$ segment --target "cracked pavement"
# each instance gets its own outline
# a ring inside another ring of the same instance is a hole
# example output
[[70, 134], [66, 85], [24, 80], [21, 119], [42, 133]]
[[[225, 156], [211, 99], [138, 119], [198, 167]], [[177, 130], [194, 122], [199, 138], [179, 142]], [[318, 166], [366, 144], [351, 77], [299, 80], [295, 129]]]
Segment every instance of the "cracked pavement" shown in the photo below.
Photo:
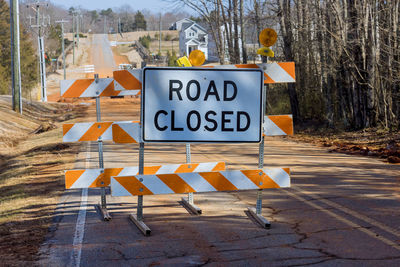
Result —
[[[100, 190], [89, 189], [87, 203], [81, 207], [86, 211], [82, 244], [73, 245], [78, 216], [81, 206], [82, 190], [69, 190], [63, 195], [55, 212], [54, 222], [49, 234], [40, 251], [39, 266], [152, 266], [156, 265], [171, 266], [305, 266], [309, 265], [326, 266], [400, 266], [400, 165], [389, 165], [374, 158], [352, 156], [328, 152], [326, 149], [307, 144], [297, 143], [280, 138], [267, 138], [265, 146], [265, 167], [291, 167], [292, 188], [263, 190], [263, 215], [272, 222], [271, 229], [263, 229], [247, 216], [246, 208], [256, 204], [256, 191], [222, 192], [195, 194], [195, 204], [203, 210], [202, 216], [192, 215], [179, 203], [183, 195], [144, 196], [144, 221], [152, 231], [152, 235], [145, 238], [128, 217], [136, 209], [137, 197], [107, 197], [108, 209], [113, 219], [108, 222], [103, 222], [94, 206], [100, 201]], [[256, 168], [258, 160], [258, 144], [194, 144], [192, 148], [192, 162], [225, 161], [228, 169]], [[145, 165], [185, 163], [185, 144], [145, 144]], [[102, 100], [102, 121], [134, 120], [139, 118], [139, 102], [131, 99]], [[104, 144], [105, 167], [137, 166], [138, 161], [138, 144], [123, 145]], [[75, 168], [98, 168], [97, 144], [93, 142], [88, 145], [83, 144]], [[95, 107], [92, 100], [88, 115], [83, 121], [95, 121]], [[100, 35], [96, 43], [107, 45]], [[79, 261], [73, 256], [76, 251]]]
[[[145, 238], [128, 217], [129, 213], [136, 212], [136, 197], [107, 197], [111, 221], [103, 222], [94, 206], [100, 201], [100, 192], [96, 189], [89, 190], [80, 262], [80, 266], [147, 266], [151, 265], [190, 266], [304, 266], [309, 265], [328, 266], [347, 265], [384, 266], [400, 264], [400, 238], [399, 165], [388, 165], [376, 159], [328, 153], [325, 149], [306, 144], [296, 143], [279, 138], [267, 138], [265, 148], [265, 166], [287, 166], [292, 168], [292, 188], [263, 190], [263, 215], [271, 221], [272, 229], [262, 229], [247, 216], [245, 211], [248, 206], [255, 206], [257, 191], [223, 192], [195, 194], [195, 204], [204, 210], [201, 216], [191, 215], [179, 203], [182, 195], [144, 196], [144, 221], [152, 231], [152, 235]], [[70, 256], [74, 248], [72, 244], [81, 198], [81, 190], [71, 190], [65, 192], [56, 211], [55, 223], [48, 238], [42, 247], [40, 265], [77, 266]], [[229, 169], [252, 168], [257, 166], [258, 145], [194, 144], [192, 148], [192, 162], [225, 161]], [[145, 165], [173, 163], [185, 162], [185, 144], [145, 144]], [[105, 144], [105, 167], [136, 165], [138, 161], [138, 144], [125, 145]], [[114, 103], [108, 100], [103, 107], [106, 121], [117, 116], [119, 120], [124, 120], [138, 115], [138, 106], [131, 101], [126, 104], [132, 106], [132, 112], [122, 106], [120, 113], [113, 109]], [[98, 166], [97, 144], [93, 142], [87, 155], [87, 145], [82, 145], [82, 152], [78, 155], [76, 168], [83, 168], [86, 161], [92, 169]], [[88, 114], [94, 117], [94, 104]]]

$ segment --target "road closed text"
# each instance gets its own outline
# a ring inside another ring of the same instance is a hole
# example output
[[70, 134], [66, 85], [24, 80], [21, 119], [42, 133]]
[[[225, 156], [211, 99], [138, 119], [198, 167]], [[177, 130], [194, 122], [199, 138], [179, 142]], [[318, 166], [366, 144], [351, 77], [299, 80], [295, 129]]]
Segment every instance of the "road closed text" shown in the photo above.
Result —
[[143, 104], [143, 139], [147, 142], [155, 141], [164, 142], [259, 142], [261, 133], [262, 72], [254, 70], [242, 70], [188, 69], [146, 68], [144, 77]]

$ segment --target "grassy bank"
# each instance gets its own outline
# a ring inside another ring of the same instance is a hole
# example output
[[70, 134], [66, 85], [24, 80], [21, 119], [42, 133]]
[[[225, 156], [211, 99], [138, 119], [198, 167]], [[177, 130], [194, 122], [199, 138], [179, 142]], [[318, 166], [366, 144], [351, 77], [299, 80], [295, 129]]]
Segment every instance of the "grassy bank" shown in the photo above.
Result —
[[0, 256], [3, 265], [19, 265], [32, 263], [51, 223], [51, 217], [60, 196], [64, 190], [64, 182], [63, 171], [73, 166], [79, 145], [62, 144], [62, 123], [72, 120], [84, 112], [84, 108], [78, 105], [62, 104], [45, 104], [36, 102], [32, 103], [23, 102], [24, 109], [23, 116], [10, 110], [10, 98], [6, 96], [0, 96], [0, 145], [1, 149], [0, 160]]

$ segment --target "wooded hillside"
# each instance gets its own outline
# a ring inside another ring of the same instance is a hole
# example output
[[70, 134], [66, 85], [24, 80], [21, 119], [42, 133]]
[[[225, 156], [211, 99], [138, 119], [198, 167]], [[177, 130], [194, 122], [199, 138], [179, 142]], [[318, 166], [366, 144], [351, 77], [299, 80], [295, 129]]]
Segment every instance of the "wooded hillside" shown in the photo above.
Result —
[[[254, 40], [245, 40], [246, 34], [254, 28], [257, 33], [267, 26], [276, 29], [280, 40], [272, 49], [275, 51], [276, 61], [296, 61], [296, 84], [287, 85], [291, 111], [296, 120], [312, 119], [326, 123], [326, 126], [347, 129], [359, 129], [378, 126], [393, 130], [399, 128], [400, 108], [400, 48], [399, 11], [400, 1], [358, 0], [228, 0], [199, 0], [195, 1], [179, 0], [177, 2], [185, 4], [195, 10], [210, 27], [210, 35], [217, 39], [216, 43], [219, 52], [229, 50], [229, 63], [237, 63], [242, 53], [241, 63], [247, 61], [245, 49], [241, 54], [239, 47], [239, 37], [243, 43], [258, 42]], [[225, 26], [229, 30], [221, 34], [220, 26]], [[221, 41], [224, 37], [228, 41]], [[283, 103], [274, 103], [281, 106]]]

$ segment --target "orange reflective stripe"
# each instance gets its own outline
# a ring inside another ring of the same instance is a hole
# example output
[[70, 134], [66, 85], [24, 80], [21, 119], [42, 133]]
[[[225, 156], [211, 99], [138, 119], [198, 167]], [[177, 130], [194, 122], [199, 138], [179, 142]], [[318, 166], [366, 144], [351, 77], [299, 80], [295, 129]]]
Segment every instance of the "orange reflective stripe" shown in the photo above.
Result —
[[216, 166], [211, 170], [213, 171], [225, 171], [225, 162], [218, 162]]
[[273, 81], [264, 71], [264, 76], [265, 80], [264, 78], [264, 83], [275, 83], [274, 79]]
[[290, 175], [290, 168], [281, 168], [289, 175]]
[[113, 74], [115, 81], [119, 83], [121, 86], [127, 90], [130, 90], [141, 89], [142, 85], [140, 81], [135, 77], [127, 70], [118, 70], [120, 71], [115, 71]]
[[85, 171], [86, 170], [73, 170], [65, 173], [65, 186], [66, 188], [70, 188], [79, 178]]
[[[267, 175], [261, 170], [255, 170], [257, 171], [251, 170], [241, 170], [242, 173], [247, 177], [257, 186], [261, 188], [279, 188], [281, 187], [277, 184]], [[261, 172], [261, 176], [260, 174]]]
[[143, 173], [144, 175], [151, 174], [156, 174], [156, 172], [162, 167], [160, 166], [147, 166], [145, 167], [144, 168]]
[[124, 177], [113, 177], [116, 181], [120, 183], [127, 191], [133, 195], [151, 195], [153, 194], [148, 188], [138, 181], [136, 177], [134, 176], [128, 176]]
[[112, 128], [113, 138], [114, 142], [119, 143], [137, 143], [137, 140], [134, 139], [119, 126], [120, 125], [114, 124]]
[[177, 173], [184, 173], [193, 172], [195, 168], [198, 168], [196, 167], [200, 164], [182, 164], [182, 165], [178, 167], [178, 169], [174, 172]]
[[96, 186], [93, 187], [102, 187], [109, 186], [111, 181], [111, 177], [116, 176], [124, 169], [122, 168], [106, 168], [105, 170], [104, 168], [104, 173], [97, 178], [95, 182], [96, 182]]
[[120, 91], [115, 91], [114, 88], [114, 82], [110, 82], [110, 84], [104, 89], [100, 95], [101, 97], [106, 96], [116, 96], [118, 95]]
[[278, 62], [278, 65], [284, 69], [295, 81], [295, 66], [294, 62]]
[[93, 83], [94, 79], [79, 79], [75, 81], [71, 86], [62, 96], [67, 98], [70, 97], [78, 97], [83, 94], [84, 91]]
[[103, 122], [99, 123], [94, 123], [86, 132], [78, 141], [88, 141], [97, 140], [112, 124], [112, 122]]
[[63, 124], [63, 136], [67, 134], [67, 132], [76, 124]]
[[176, 174], [160, 174], [156, 176], [163, 182], [173, 191], [176, 193], [184, 193], [195, 192], [195, 190], [180, 177]]
[[109, 176], [109, 181], [108, 185], [102, 184], [103, 181], [104, 183], [105, 178], [106, 178], [104, 174], [105, 173], [101, 173], [93, 182], [89, 187], [89, 188], [104, 187], [109, 185], [110, 183], [110, 179], [111, 179]]
[[287, 115], [269, 115], [268, 118], [274, 123], [284, 132], [288, 135], [292, 135], [294, 134], [293, 129], [293, 121], [291, 117]]
[[209, 183], [218, 191], [225, 191], [238, 190], [235, 186], [220, 173], [218, 172], [204, 172], [198, 174], [201, 176]]
[[254, 68], [258, 69], [260, 67], [256, 64], [236, 64], [235, 66], [238, 68]]

